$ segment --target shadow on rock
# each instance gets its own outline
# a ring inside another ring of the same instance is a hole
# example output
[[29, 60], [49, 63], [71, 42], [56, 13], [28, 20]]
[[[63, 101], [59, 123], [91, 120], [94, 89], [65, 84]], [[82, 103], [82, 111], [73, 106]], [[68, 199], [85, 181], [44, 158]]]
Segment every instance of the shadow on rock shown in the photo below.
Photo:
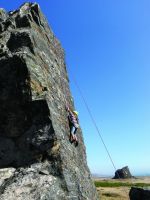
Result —
[[24, 61], [19, 57], [15, 56], [4, 60], [0, 63], [1, 74], [0, 72], [0, 94], [1, 92], [0, 101], [0, 160], [0, 168], [7, 167], [18, 167], [31, 164], [35, 162], [40, 158], [52, 147], [55, 140], [54, 131], [50, 117], [50, 112], [46, 100], [38, 100], [32, 101], [31, 89], [30, 82], [30, 76], [28, 70]]

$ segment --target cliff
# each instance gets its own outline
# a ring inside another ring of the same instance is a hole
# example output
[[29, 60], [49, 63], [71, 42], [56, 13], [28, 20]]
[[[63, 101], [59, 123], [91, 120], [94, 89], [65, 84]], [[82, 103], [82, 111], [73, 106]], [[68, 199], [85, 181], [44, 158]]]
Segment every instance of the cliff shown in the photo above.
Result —
[[73, 110], [73, 102], [69, 87], [69, 83], [64, 58], [64, 52], [60, 44], [49, 27], [45, 18], [41, 12], [38, 4], [26, 3], [17, 10], [8, 13], [3, 9], [0, 10], [0, 200], [81, 200], [97, 200], [98, 196], [89, 171], [86, 160], [86, 154], [81, 129], [78, 130], [79, 145], [76, 147], [69, 142], [69, 127], [65, 105], [65, 98]]

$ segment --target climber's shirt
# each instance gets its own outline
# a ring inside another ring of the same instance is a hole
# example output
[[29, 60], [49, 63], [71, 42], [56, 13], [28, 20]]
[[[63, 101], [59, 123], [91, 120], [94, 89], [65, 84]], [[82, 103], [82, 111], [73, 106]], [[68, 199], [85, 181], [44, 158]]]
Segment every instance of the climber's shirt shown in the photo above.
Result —
[[71, 109], [67, 108], [68, 113], [68, 117], [70, 121], [73, 125], [75, 128], [79, 128], [78, 119], [76, 115], [71, 111], [69, 110]]
[[72, 112], [71, 112], [70, 111], [68, 116], [71, 123], [73, 124], [75, 128], [78, 128], [79, 126], [77, 118]]

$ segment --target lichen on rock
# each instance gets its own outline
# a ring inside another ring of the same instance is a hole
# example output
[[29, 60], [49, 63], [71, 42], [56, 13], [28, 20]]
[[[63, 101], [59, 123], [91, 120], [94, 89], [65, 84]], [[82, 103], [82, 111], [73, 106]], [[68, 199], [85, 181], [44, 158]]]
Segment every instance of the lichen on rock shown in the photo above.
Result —
[[78, 131], [79, 145], [77, 148], [69, 142], [69, 127], [64, 98], [73, 109], [73, 104], [69, 86], [69, 82], [64, 57], [64, 51], [48, 25], [47, 21], [41, 11], [38, 4], [34, 3], [26, 3], [17, 10], [8, 13], [3, 9], [0, 10], [0, 101], [0, 173], [0, 200], [89, 200], [97, 200], [98, 196], [89, 171], [86, 160], [86, 154], [81, 129]]

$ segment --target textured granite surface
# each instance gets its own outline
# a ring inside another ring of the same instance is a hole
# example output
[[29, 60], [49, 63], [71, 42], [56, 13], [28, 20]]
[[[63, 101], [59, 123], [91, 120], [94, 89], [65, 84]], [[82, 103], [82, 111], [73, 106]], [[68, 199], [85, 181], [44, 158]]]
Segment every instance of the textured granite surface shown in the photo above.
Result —
[[69, 127], [65, 105], [65, 99], [73, 110], [73, 102], [69, 87], [69, 83], [64, 58], [64, 51], [48, 25], [47, 21], [41, 12], [38, 4], [25, 3], [17, 10], [7, 13], [4, 9], [0, 9], [0, 104], [0, 196], [0, 200], [94, 200], [98, 199], [96, 189], [91, 178], [90, 172], [87, 165], [85, 148], [81, 130], [80, 128], [78, 131], [79, 144], [78, 148], [69, 142]]

